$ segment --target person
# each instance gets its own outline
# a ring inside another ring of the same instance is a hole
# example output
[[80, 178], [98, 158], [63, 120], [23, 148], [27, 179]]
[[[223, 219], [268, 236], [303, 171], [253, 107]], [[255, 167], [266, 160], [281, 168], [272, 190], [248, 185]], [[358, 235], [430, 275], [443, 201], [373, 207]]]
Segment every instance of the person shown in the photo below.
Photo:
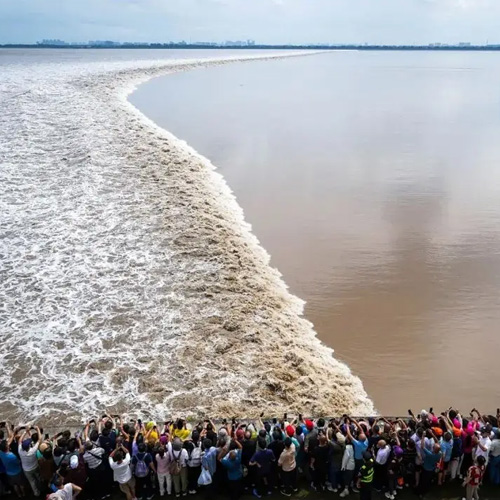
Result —
[[8, 483], [15, 493], [18, 498], [23, 498], [26, 494], [23, 478], [21, 465], [20, 461], [14, 453], [10, 451], [10, 447], [14, 439], [14, 434], [10, 428], [8, 428], [9, 435], [7, 440], [2, 440], [0, 443], [0, 460], [4, 466], [8, 482]]
[[230, 500], [238, 500], [241, 495], [243, 475], [241, 459], [242, 461], [242, 444], [237, 440], [233, 440], [230, 445], [230, 451], [226, 455], [222, 457], [221, 462], [227, 472], [229, 495]]
[[313, 482], [313, 486], [316, 491], [323, 491], [325, 488], [325, 483], [327, 479], [328, 467], [329, 449], [327, 437], [323, 431], [320, 431], [318, 435], [318, 445], [314, 447], [311, 453], [310, 469], [312, 472]]
[[111, 496], [112, 486], [112, 482], [108, 473], [109, 469], [104, 459], [105, 450], [89, 440], [85, 443], [84, 448], [83, 459], [87, 467], [88, 479], [87, 487], [89, 491], [90, 495], [93, 500], [103, 500]]
[[391, 446], [383, 439], [378, 441], [376, 448], [376, 455], [374, 463], [374, 473], [373, 486], [375, 490], [379, 492], [387, 489], [388, 485], [388, 463], [389, 457], [391, 453]]
[[481, 430], [481, 437], [476, 440], [476, 444], [473, 451], [473, 456], [476, 458], [481, 456], [485, 458], [486, 466], [488, 463], [489, 456], [489, 452], [492, 442], [490, 438], [491, 430], [485, 425]]
[[431, 452], [425, 446], [425, 440], [422, 438], [420, 445], [420, 450], [423, 461], [422, 466], [422, 471], [419, 486], [419, 493], [421, 497], [425, 496], [430, 489], [432, 480], [442, 455], [441, 454], [441, 447], [436, 441]]
[[75, 498], [82, 490], [82, 488], [75, 484], [69, 482], [65, 484], [62, 477], [58, 476], [54, 479], [53, 484], [58, 490], [47, 497], [47, 500], [71, 500]]
[[[30, 485], [33, 492], [34, 496], [38, 497], [41, 493], [41, 479], [39, 466], [37, 457], [37, 453], [39, 445], [38, 438], [35, 443], [29, 431], [34, 427], [28, 428], [24, 431], [26, 432], [20, 434], [18, 438], [18, 452], [24, 474]], [[35, 426], [37, 439], [41, 433], [39, 427]]]
[[392, 453], [388, 460], [387, 465], [387, 482], [388, 489], [385, 493], [385, 497], [390, 500], [394, 500], [397, 493], [397, 484], [398, 480], [402, 477], [402, 465], [403, 449], [397, 444], [392, 448]]
[[138, 500], [143, 500], [145, 495], [148, 500], [152, 500], [153, 496], [154, 496], [152, 486], [150, 475], [151, 471], [156, 474], [155, 466], [152, 457], [147, 451], [146, 444], [143, 442], [138, 445], [138, 453], [132, 457], [131, 463], [134, 473], [136, 495]]
[[[363, 428], [361, 426], [354, 418], [349, 420], [357, 427], [358, 433], [358, 439], [354, 438], [351, 432], [350, 425], [346, 425], [347, 436], [350, 438], [353, 445], [354, 451], [355, 466], [354, 473], [354, 477], [356, 478], [358, 474], [359, 470], [364, 463], [363, 457], [364, 453], [368, 449], [369, 443]], [[357, 492], [357, 490], [354, 486], [352, 491]]]
[[158, 479], [160, 496], [164, 497], [165, 493], [165, 485], [166, 487], [166, 493], [170, 496], [172, 492], [172, 478], [169, 471], [170, 458], [170, 454], [165, 452], [165, 446], [160, 446], [157, 453], [155, 457], [157, 470], [157, 477]]
[[56, 471], [51, 445], [50, 443], [45, 441], [40, 444], [37, 456], [42, 484], [42, 493], [45, 494], [50, 490], [50, 485]]
[[468, 469], [467, 474], [462, 486], [466, 488], [466, 495], [465, 500], [479, 500], [478, 490], [483, 478], [485, 470], [486, 459], [480, 454], [476, 459], [474, 464]]
[[70, 459], [69, 467], [65, 471], [63, 476], [64, 478], [64, 483], [70, 483], [74, 484], [83, 489], [86, 483], [87, 479], [87, 470], [82, 456], [78, 455], [72, 455]]
[[331, 435], [329, 454], [329, 466], [327, 490], [337, 493], [339, 488], [342, 483], [342, 461], [345, 445], [345, 438], [340, 429], [335, 421], [331, 421], [332, 428], [330, 429]]
[[172, 435], [172, 438], [178, 438], [182, 441], [184, 441], [188, 439], [191, 433], [190, 432], [187, 428], [187, 424], [185, 420], [181, 419], [178, 419], [173, 427], [171, 435]]
[[244, 434], [244, 439], [242, 443], [242, 464], [247, 470], [247, 474], [244, 478], [244, 484], [245, 490], [249, 489], [253, 483], [255, 485], [255, 468], [250, 466], [250, 461], [252, 457], [256, 451], [256, 439], [254, 439], [251, 431], [247, 429]]
[[187, 478], [187, 468], [188, 454], [186, 449], [182, 448], [182, 443], [179, 437], [176, 437], [169, 445], [170, 460], [169, 469], [172, 479], [176, 497], [180, 497], [180, 495], [186, 496], [188, 483]]
[[493, 485], [498, 486], [500, 485], [500, 431], [497, 430], [492, 441], [490, 448], [490, 457], [489, 468], [490, 480]]
[[109, 457], [109, 464], [113, 472], [114, 481], [118, 482], [120, 490], [125, 494], [127, 500], [135, 500], [135, 482], [130, 467], [131, 458], [129, 452], [124, 446], [121, 445], [114, 450], [113, 450]]
[[442, 455], [442, 460], [439, 471], [438, 476], [438, 485], [442, 485], [449, 470], [451, 472], [450, 466], [452, 458], [453, 446], [453, 441], [451, 431], [446, 431], [440, 440], [441, 451]]
[[253, 489], [253, 495], [260, 498], [267, 493], [271, 493], [269, 489], [271, 468], [275, 460], [273, 452], [267, 448], [267, 443], [265, 438], [259, 437], [257, 441], [257, 450], [248, 464], [256, 467], [256, 488]]
[[363, 455], [363, 464], [360, 468], [358, 473], [357, 482], [357, 488], [359, 491], [360, 496], [360, 500], [371, 500], [372, 485], [374, 476], [374, 463], [371, 452], [365, 451]]
[[278, 465], [281, 469], [281, 476], [283, 483], [283, 488], [280, 492], [286, 496], [290, 496], [293, 492], [297, 491], [297, 481], [296, 458], [296, 452], [294, 443], [292, 441], [291, 437], [287, 437], [284, 442], [285, 447], [278, 460]]
[[202, 451], [201, 447], [200, 434], [199, 430], [194, 430], [191, 435], [191, 440], [185, 441], [184, 446], [188, 453], [188, 494], [196, 494], [198, 485], [198, 481], [201, 471]]
[[341, 470], [343, 474], [343, 480], [344, 488], [340, 495], [343, 498], [349, 495], [350, 491], [349, 489], [351, 482], [353, 478], [355, 466], [354, 453], [353, 446], [351, 440], [347, 437], [342, 461], [342, 465]]

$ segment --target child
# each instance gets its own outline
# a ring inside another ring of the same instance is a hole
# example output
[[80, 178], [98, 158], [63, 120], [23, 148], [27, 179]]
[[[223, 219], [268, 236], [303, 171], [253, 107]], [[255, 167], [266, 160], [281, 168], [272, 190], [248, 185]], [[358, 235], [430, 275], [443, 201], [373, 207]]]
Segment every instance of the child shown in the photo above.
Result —
[[482, 480], [485, 470], [485, 465], [486, 461], [483, 456], [478, 456], [474, 464], [468, 469], [466, 477], [462, 485], [466, 487], [466, 497], [462, 500], [479, 500], [478, 490]]

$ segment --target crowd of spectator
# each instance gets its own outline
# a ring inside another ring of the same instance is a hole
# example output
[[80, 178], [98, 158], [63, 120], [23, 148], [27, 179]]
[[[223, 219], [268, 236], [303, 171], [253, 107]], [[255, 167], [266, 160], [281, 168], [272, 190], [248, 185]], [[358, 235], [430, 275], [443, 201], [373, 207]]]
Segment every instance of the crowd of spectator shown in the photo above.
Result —
[[356, 419], [345, 415], [341, 418], [327, 419], [287, 418], [262, 420], [263, 416], [254, 421], [223, 420], [219, 425], [208, 419], [190, 425], [183, 419], [158, 423], [153, 421], [127, 420], [116, 415], [90, 419], [81, 431], [66, 430], [50, 436], [36, 425], [15, 426], [8, 422], [0, 423], [0, 494], [15, 494], [19, 499], [31, 495], [52, 500], [71, 500], [77, 495], [92, 500], [103, 500], [110, 497], [117, 485], [127, 500], [152, 500], [155, 495], [180, 497], [199, 493], [209, 500], [223, 494], [235, 500], [246, 492], [258, 498], [277, 492], [289, 497], [297, 493], [299, 483], [309, 489], [342, 498], [349, 496], [369, 500], [376, 494], [383, 498], [394, 500], [401, 490], [408, 489], [423, 498], [432, 488], [438, 488], [449, 482], [461, 482], [466, 500], [477, 500], [483, 480], [500, 487], [500, 414], [483, 416], [474, 408], [467, 417], [451, 408], [440, 414], [423, 410], [416, 416], [409, 410], [409, 417], [392, 419], [377, 417]]

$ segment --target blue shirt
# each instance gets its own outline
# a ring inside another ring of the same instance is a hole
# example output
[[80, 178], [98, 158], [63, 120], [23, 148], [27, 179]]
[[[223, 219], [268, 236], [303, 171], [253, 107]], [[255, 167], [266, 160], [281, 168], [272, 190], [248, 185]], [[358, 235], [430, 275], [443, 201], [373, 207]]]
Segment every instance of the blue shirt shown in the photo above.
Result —
[[448, 442], [443, 439], [442, 438], [440, 444], [441, 448], [441, 452], [443, 456], [444, 460], [444, 462], [449, 462], [451, 459], [452, 450], [453, 446], [453, 440], [448, 441]]
[[363, 456], [364, 452], [368, 449], [368, 441], [366, 438], [364, 441], [360, 441], [353, 439], [352, 442], [354, 449], [354, 458], [357, 460], [363, 460]]
[[216, 457], [217, 459], [217, 448], [213, 447], [212, 447], [203, 455], [202, 460], [202, 466], [209, 471], [212, 476], [214, 475], [216, 470], [217, 464]]
[[21, 466], [19, 460], [14, 453], [10, 452], [6, 452], [0, 451], [0, 458], [5, 468], [7, 476], [15, 476], [21, 473]]
[[249, 462], [254, 462], [260, 465], [257, 470], [257, 473], [261, 475], [265, 475], [269, 473], [271, 469], [271, 463], [275, 461], [274, 455], [272, 451], [268, 449], [260, 450], [255, 453]]
[[441, 453], [435, 453], [430, 451], [425, 448], [423, 448], [423, 458], [424, 456], [423, 464], [423, 469], [429, 472], [435, 471], [437, 465], [441, 459]]
[[236, 456], [233, 460], [230, 456], [231, 452], [222, 459], [222, 465], [226, 468], [229, 480], [232, 481], [238, 480], [242, 478], [243, 474], [241, 466], [241, 450], [236, 450]]

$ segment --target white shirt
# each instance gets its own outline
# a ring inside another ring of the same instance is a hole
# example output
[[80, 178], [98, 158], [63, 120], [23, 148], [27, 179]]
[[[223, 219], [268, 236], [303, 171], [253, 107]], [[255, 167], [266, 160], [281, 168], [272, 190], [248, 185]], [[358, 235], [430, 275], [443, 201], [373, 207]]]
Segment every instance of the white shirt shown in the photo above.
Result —
[[171, 461], [178, 460], [181, 467], [186, 467], [188, 462], [189, 458], [187, 450], [183, 448], [179, 451], [175, 451], [172, 449], [169, 451], [170, 455]]
[[486, 448], [486, 452], [482, 450], [479, 445], [475, 448], [475, 454], [476, 458], [480, 456], [483, 456], [488, 462], [488, 456], [491, 445], [491, 439], [488, 437], [481, 437], [479, 440], [479, 444]]
[[54, 498], [56, 496], [60, 498], [62, 500], [72, 500], [73, 494], [73, 487], [71, 483], [67, 483], [69, 484], [64, 485], [64, 487], [56, 492], [52, 495], [51, 494], [51, 498]]
[[385, 465], [386, 464], [389, 457], [390, 456], [391, 448], [388, 444], [385, 447], [378, 450], [376, 457], [376, 462], [381, 465]]
[[22, 465], [22, 469], [25, 471], [30, 471], [34, 470], [38, 468], [38, 461], [36, 453], [39, 447], [39, 443], [38, 442], [27, 451], [24, 451], [20, 443], [18, 449]]
[[500, 456], [500, 439], [494, 439], [491, 444], [490, 451], [492, 457], [495, 457]]
[[355, 470], [354, 450], [353, 446], [351, 444], [347, 444], [345, 449], [344, 452], [342, 462], [342, 470]]
[[114, 480], [120, 484], [124, 484], [128, 482], [132, 477], [131, 469], [129, 465], [131, 460], [129, 452], [127, 453], [125, 459], [120, 463], [115, 462], [111, 456], [109, 459], [110, 466], [113, 471], [114, 476]]

